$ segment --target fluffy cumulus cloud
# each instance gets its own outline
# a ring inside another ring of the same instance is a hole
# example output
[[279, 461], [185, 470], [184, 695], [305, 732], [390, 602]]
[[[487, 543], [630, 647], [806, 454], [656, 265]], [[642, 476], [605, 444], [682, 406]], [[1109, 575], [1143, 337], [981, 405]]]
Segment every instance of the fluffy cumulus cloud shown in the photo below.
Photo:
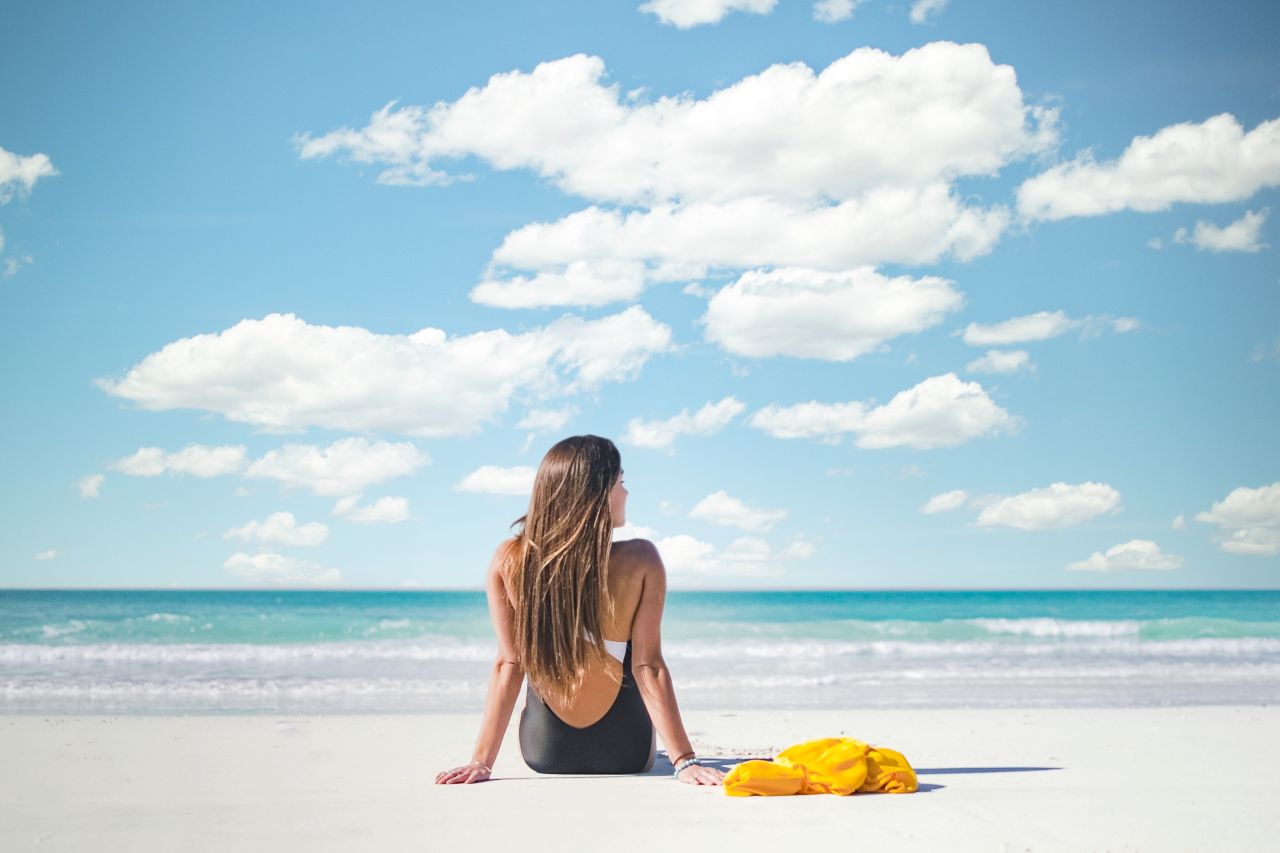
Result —
[[30, 193], [39, 179], [59, 175], [47, 154], [39, 153], [24, 156], [16, 154], [0, 147], [0, 204], [7, 203], [17, 195]]
[[904, 446], [919, 449], [927, 449], [954, 446], [982, 436], [1017, 430], [1020, 420], [998, 406], [977, 382], [963, 382], [953, 373], [927, 378], [914, 387], [898, 393], [886, 404], [879, 406], [857, 401], [840, 403], [809, 402], [790, 406], [768, 405], [752, 415], [751, 425], [777, 438], [813, 438], [832, 439], [846, 433], [855, 434], [858, 447], [874, 449]]
[[341, 572], [337, 569], [324, 567], [308, 561], [284, 555], [269, 553], [248, 554], [242, 552], [234, 554], [224, 562], [223, 568], [236, 577], [255, 585], [274, 586], [329, 586], [341, 583]]
[[1144, 212], [1163, 211], [1176, 203], [1218, 203], [1244, 200], [1264, 188], [1280, 185], [1280, 118], [1262, 123], [1247, 133], [1233, 115], [1223, 113], [1199, 123], [1183, 123], [1166, 127], [1149, 137], [1136, 137], [1117, 160], [1098, 163], [1088, 151], [1021, 184], [1017, 194], [1019, 211], [1025, 218], [1046, 220], [1098, 215], [1128, 209]]
[[[991, 250], [1009, 221], [1004, 210], [964, 208], [946, 184], [936, 183], [921, 187], [887, 187], [870, 189], [857, 198], [816, 206], [761, 196], [730, 200], [656, 204], [648, 209], [623, 211], [592, 206], [553, 222], [529, 224], [509, 233], [494, 253], [495, 267], [546, 267], [557, 271], [587, 255], [593, 262], [611, 260], [631, 264], [628, 271], [643, 268], [646, 281], [684, 281], [703, 276], [709, 268], [792, 266], [833, 272], [859, 266], [891, 262], [911, 264], [932, 263], [948, 252], [965, 261]], [[575, 288], [562, 297], [525, 300], [525, 305], [601, 301], [570, 299], [568, 294], [581, 292]]]
[[530, 410], [517, 424], [517, 428], [535, 431], [549, 431], [561, 429], [578, 411], [573, 407], [565, 407], [558, 409], [538, 409]]
[[653, 15], [663, 23], [682, 29], [687, 29], [701, 25], [715, 24], [732, 12], [744, 12], [758, 14], [769, 14], [775, 7], [777, 0], [648, 0], [638, 7], [639, 11]]
[[657, 533], [653, 528], [628, 522], [620, 527], [614, 528], [612, 536], [613, 541], [625, 541], [635, 539], [645, 539], [652, 540], [657, 538]]
[[909, 15], [912, 22], [919, 24], [926, 22], [928, 19], [941, 13], [947, 4], [949, 0], [914, 0], [911, 6]]
[[362, 524], [400, 523], [411, 519], [408, 500], [402, 497], [383, 497], [371, 503], [362, 505], [358, 502], [361, 496], [359, 493], [340, 498], [333, 508], [333, 514], [346, 520]]
[[247, 478], [275, 480], [287, 488], [303, 488], [314, 494], [328, 496], [350, 495], [370, 485], [410, 474], [429, 462], [429, 457], [411, 443], [372, 442], [362, 437], [347, 437], [325, 447], [303, 444], [291, 444], [268, 452], [251, 464], [245, 472]]
[[459, 491], [524, 497], [528, 498], [531, 493], [537, 468], [529, 466], [504, 467], [485, 464], [467, 475], [454, 487]]
[[1239, 219], [1221, 228], [1207, 221], [1198, 221], [1190, 233], [1184, 228], [1177, 229], [1173, 237], [1175, 243], [1183, 244], [1190, 243], [1197, 249], [1215, 252], [1237, 251], [1251, 253], [1259, 252], [1267, 246], [1261, 242], [1261, 229], [1267, 218], [1270, 209], [1264, 208], [1258, 211], [1248, 211]]
[[1087, 559], [1068, 564], [1066, 568], [1072, 570], [1107, 572], [1131, 570], [1170, 570], [1180, 568], [1183, 562], [1181, 557], [1162, 552], [1158, 545], [1152, 541], [1135, 539], [1112, 547], [1103, 552], [1095, 552]]
[[1106, 315], [1090, 315], [1072, 319], [1062, 310], [1038, 312], [987, 325], [976, 323], [969, 323], [961, 333], [965, 343], [975, 346], [999, 346], [1020, 343], [1040, 341], [1057, 337], [1069, 331], [1078, 331], [1082, 338], [1094, 337], [1106, 330], [1123, 333], [1137, 329], [1141, 325], [1137, 319], [1129, 317], [1114, 317]]
[[1010, 220], [1006, 209], [968, 206], [952, 183], [963, 176], [996, 174], [1005, 164], [1056, 145], [1055, 114], [1025, 103], [1012, 68], [994, 64], [984, 46], [938, 42], [897, 55], [862, 47], [817, 72], [800, 62], [771, 66], [701, 98], [685, 95], [645, 98], [606, 81], [603, 61], [582, 54], [495, 76], [453, 101], [427, 106], [389, 104], [373, 114], [367, 126], [296, 137], [301, 158], [337, 156], [382, 167], [377, 180], [394, 184], [448, 183], [450, 163], [473, 156], [498, 169], [527, 169], [596, 204], [553, 222], [530, 224], [511, 233], [494, 252], [489, 272], [472, 296], [489, 304], [514, 306], [590, 304], [633, 298], [645, 282], [700, 278], [707, 268], [794, 266], [833, 271], [883, 262], [928, 263], [949, 254], [965, 260], [990, 250]]
[[825, 23], [834, 23], [849, 19], [861, 0], [818, 0], [813, 4], [812, 15], [815, 20]]
[[1120, 493], [1108, 484], [1091, 482], [1072, 484], [1057, 482], [1047, 487], [1037, 488], [1019, 494], [990, 497], [976, 519], [977, 526], [1002, 526], [1025, 530], [1055, 529], [1075, 526], [1107, 513], [1114, 513], [1120, 510]]
[[81, 498], [88, 499], [93, 499], [99, 496], [100, 490], [105, 478], [103, 474], [91, 474], [80, 479], [76, 484], [78, 490]]
[[784, 509], [763, 509], [750, 507], [737, 498], [730, 496], [724, 491], [717, 491], [700, 500], [689, 512], [689, 517], [710, 522], [717, 525], [736, 527], [749, 532], [764, 532], [770, 530], [777, 522], [787, 518], [788, 512]]
[[1007, 374], [1033, 368], [1028, 352], [1024, 350], [989, 350], [985, 355], [968, 363], [965, 368], [969, 373]]
[[683, 409], [676, 416], [663, 420], [646, 421], [638, 418], [630, 420], [620, 441], [634, 446], [655, 449], [670, 449], [680, 435], [710, 435], [720, 432], [738, 415], [745, 410], [745, 404], [731, 396], [714, 403], [708, 402], [691, 415], [687, 409]]
[[243, 525], [229, 529], [223, 535], [223, 539], [233, 539], [291, 546], [317, 546], [324, 543], [328, 539], [329, 531], [327, 526], [317, 521], [299, 525], [296, 518], [291, 512], [277, 512], [270, 515], [263, 521], [250, 521]]
[[234, 474], [239, 472], [246, 466], [246, 448], [242, 446], [208, 446], [190, 443], [180, 451], [169, 452], [157, 447], [142, 447], [130, 456], [119, 460], [110, 467], [129, 476], [154, 477], [162, 474], [179, 475], [184, 474], [204, 478]]
[[790, 268], [747, 272], [711, 297], [703, 320], [708, 338], [734, 354], [757, 357], [783, 355], [845, 362], [875, 349], [886, 340], [932, 327], [963, 304], [963, 297], [948, 280], [930, 276], [914, 280], [907, 276], [889, 277], [867, 267], [833, 273]]
[[312, 325], [292, 315], [272, 314], [260, 320], [245, 320], [222, 332], [180, 339], [147, 356], [120, 378], [97, 380], [103, 390], [150, 410], [189, 408], [217, 412], [229, 419], [273, 431], [301, 430], [311, 426], [358, 431], [381, 430], [426, 437], [454, 436], [472, 433], [504, 411], [514, 396], [568, 394], [635, 377], [651, 355], [670, 349], [671, 329], [637, 306], [593, 321], [567, 315], [543, 327], [515, 335], [500, 329], [450, 338], [440, 329], [426, 328], [409, 335], [381, 335], [362, 328]]
[[780, 554], [766, 540], [756, 537], [739, 537], [722, 548], [686, 534], [679, 534], [658, 539], [655, 543], [665, 565], [676, 577], [683, 576], [775, 577], [783, 574], [782, 559], [787, 556], [804, 558], [807, 554], [795, 553], [787, 555]]
[[1219, 530], [1218, 542], [1221, 550], [1236, 554], [1270, 556], [1280, 553], [1280, 482], [1256, 488], [1244, 487], [1236, 488], [1222, 500], [1214, 503], [1210, 509], [1196, 514], [1196, 520], [1218, 526]]
[[966, 503], [969, 498], [968, 492], [961, 490], [952, 490], [932, 497], [922, 506], [920, 511], [925, 514], [934, 514], [952, 511], [958, 509]]
[[639, 296], [646, 283], [646, 268], [642, 262], [633, 260], [599, 259], [571, 261], [563, 269], [538, 271], [535, 275], [483, 281], [471, 291], [470, 298], [477, 303], [501, 308], [531, 308], [563, 305], [596, 306], [618, 301], [630, 301]]

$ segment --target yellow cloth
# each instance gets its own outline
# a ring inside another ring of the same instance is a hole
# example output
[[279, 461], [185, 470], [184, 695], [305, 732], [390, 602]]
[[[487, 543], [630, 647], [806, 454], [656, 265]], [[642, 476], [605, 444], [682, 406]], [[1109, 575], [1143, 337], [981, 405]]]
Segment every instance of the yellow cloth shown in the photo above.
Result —
[[917, 778], [906, 758], [896, 751], [867, 744], [850, 738], [825, 738], [794, 745], [779, 753], [773, 761], [751, 760], [735, 765], [721, 782], [729, 796], [816, 794], [823, 793], [846, 795], [858, 792], [910, 793], [917, 790]]

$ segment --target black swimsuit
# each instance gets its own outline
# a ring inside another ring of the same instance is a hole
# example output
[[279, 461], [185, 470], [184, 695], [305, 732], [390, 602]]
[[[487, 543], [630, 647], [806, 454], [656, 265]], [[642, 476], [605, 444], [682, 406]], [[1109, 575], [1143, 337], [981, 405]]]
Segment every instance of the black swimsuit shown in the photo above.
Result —
[[631, 668], [631, 642], [627, 641], [622, 682], [614, 702], [602, 718], [585, 728], [570, 726], [558, 717], [530, 685], [527, 690], [526, 703], [519, 722], [519, 738], [522, 755], [527, 765], [536, 772], [550, 774], [629, 774], [646, 772], [652, 767], [655, 757], [655, 734], [652, 723], [635, 683]]

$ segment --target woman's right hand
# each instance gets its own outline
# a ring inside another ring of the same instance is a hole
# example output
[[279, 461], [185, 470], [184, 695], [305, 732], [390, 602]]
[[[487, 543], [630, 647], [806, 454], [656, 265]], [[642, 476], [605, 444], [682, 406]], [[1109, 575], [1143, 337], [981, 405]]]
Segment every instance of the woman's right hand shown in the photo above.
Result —
[[717, 768], [695, 764], [690, 764], [683, 769], [676, 778], [681, 782], [694, 785], [720, 785], [725, 774]]
[[462, 766], [453, 768], [439, 773], [435, 780], [436, 784], [467, 784], [486, 781], [490, 778], [492, 770], [480, 762], [476, 761]]

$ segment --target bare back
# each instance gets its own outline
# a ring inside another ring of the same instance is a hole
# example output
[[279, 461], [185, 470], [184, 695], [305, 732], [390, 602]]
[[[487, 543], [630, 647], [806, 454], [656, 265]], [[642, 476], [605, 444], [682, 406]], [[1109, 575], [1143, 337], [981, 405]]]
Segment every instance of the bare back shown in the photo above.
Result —
[[[648, 564], [644, 557], [647, 552], [629, 541], [613, 543], [609, 563], [608, 592], [615, 605], [612, 617], [607, 611], [600, 613], [604, 639], [623, 642], [632, 639], [632, 627], [640, 602], [644, 584], [644, 575]], [[622, 663], [608, 654], [604, 660], [589, 659], [582, 688], [568, 705], [550, 696], [544, 698], [553, 712], [568, 725], [580, 728], [589, 726], [601, 719], [617, 698], [622, 672]], [[515, 602], [507, 583], [508, 604], [514, 609]]]

